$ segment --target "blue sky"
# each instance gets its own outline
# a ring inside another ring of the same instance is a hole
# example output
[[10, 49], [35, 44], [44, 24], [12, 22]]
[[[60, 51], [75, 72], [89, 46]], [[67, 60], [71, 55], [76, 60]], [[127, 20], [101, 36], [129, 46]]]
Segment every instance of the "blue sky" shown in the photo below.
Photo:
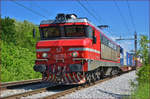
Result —
[[[96, 25], [107, 25], [111, 26], [109, 28], [104, 30], [106, 35], [112, 39], [114, 40], [118, 37], [121, 36], [124, 38], [132, 38], [135, 30], [131, 22], [131, 18], [129, 14], [129, 10], [127, 4], [127, 0], [122, 1], [113, 0], [103, 1], [105, 0], [95, 0], [93, 1], [91, 0], [87, 2], [86, 0], [81, 0], [81, 2], [97, 19], [97, 20], [82, 7], [77, 1], [73, 0], [60, 0], [56, 1], [52, 0], [43, 0], [45, 1], [39, 0], [33, 0], [29, 1], [29, 0], [26, 1], [16, 0], [19, 4], [22, 4], [28, 8], [29, 8], [39, 13], [40, 15], [35, 14], [31, 12], [23, 7], [19, 6], [14, 2], [7, 0], [2, 0], [1, 3], [1, 14], [3, 19], [6, 16], [8, 16], [15, 19], [20, 21], [27, 20], [31, 22], [36, 24], [40, 24], [40, 21], [48, 19], [54, 19], [57, 14], [60, 13], [74, 13], [79, 17], [87, 17], [90, 21]], [[148, 36], [149, 30], [149, 5], [148, 0], [135, 1], [131, 1], [129, 0], [130, 7], [135, 25], [136, 30], [139, 36], [143, 34]], [[119, 44], [128, 50], [130, 50], [134, 48], [134, 42], [132, 41], [117, 41]], [[118, 5], [127, 25], [125, 25], [122, 18], [119, 13], [118, 9], [115, 3], [115, 1], [116, 1], [117, 5]], [[44, 17], [41, 16], [46, 16]]]

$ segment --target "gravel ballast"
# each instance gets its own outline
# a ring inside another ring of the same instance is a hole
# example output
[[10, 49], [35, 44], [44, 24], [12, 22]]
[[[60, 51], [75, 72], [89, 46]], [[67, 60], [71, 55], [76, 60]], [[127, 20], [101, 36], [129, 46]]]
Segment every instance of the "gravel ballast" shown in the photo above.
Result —
[[69, 98], [67, 99], [74, 98], [99, 98], [104, 99], [108, 98], [115, 99], [121, 99], [123, 97], [130, 96], [133, 89], [131, 86], [131, 81], [137, 82], [136, 81], [136, 71], [131, 71], [133, 72], [130, 72], [126, 74], [124, 74], [120, 76], [107, 81], [101, 83], [91, 87], [84, 89], [78, 91], [64, 96], [59, 98]]

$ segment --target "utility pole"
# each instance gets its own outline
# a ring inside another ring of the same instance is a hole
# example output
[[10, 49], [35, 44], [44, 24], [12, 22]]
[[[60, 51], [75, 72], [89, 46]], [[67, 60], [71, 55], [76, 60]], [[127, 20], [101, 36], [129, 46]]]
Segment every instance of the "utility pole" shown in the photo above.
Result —
[[135, 66], [137, 66], [137, 34], [135, 30], [134, 37], [135, 38], [121, 38], [121, 37], [118, 39], [115, 40], [134, 40], [134, 43], [135, 47], [134, 45], [135, 51], [134, 50], [135, 54]]
[[135, 58], [136, 58], [135, 62], [135, 66], [137, 66], [137, 35], [136, 30], [134, 35], [135, 47]]
[[[149, 32], [149, 65], [150, 63], [150, 30]], [[149, 0], [149, 2], [150, 2], [150, 1]]]
[[[149, 31], [149, 52], [148, 50], [149, 54], [149, 59], [148, 60], [149, 62], [148, 62], [150, 66], [150, 30]], [[149, 5], [150, 5], [150, 1], [149, 0]], [[150, 8], [149, 6], [149, 11], [150, 9]], [[150, 24], [149, 27], [150, 28]], [[150, 21], [150, 18], [149, 19]]]

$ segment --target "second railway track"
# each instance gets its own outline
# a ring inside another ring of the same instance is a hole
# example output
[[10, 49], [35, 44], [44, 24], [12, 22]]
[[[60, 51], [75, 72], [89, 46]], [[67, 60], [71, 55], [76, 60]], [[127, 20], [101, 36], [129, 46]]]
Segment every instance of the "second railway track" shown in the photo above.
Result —
[[76, 91], [82, 89], [90, 87], [97, 84], [101, 83], [105, 81], [107, 81], [116, 77], [120, 76], [121, 75], [116, 75], [112, 77], [108, 77], [97, 81], [92, 83], [81, 85], [65, 86], [66, 87], [59, 85], [57, 85], [49, 87], [42, 88], [31, 91], [26, 92], [12, 95], [3, 97], [1, 98], [6, 99], [19, 99], [23, 97], [26, 98], [28, 96], [32, 97], [32, 95], [39, 94], [45, 92], [52, 92], [52, 93], [42, 97], [38, 97], [38, 98], [43, 99], [55, 99], [57, 98], [65, 95]]
[[10, 88], [10, 89], [15, 87], [24, 86], [28, 85], [41, 83], [42, 79], [33, 79], [29, 80], [17, 81], [11, 82], [1, 83], [0, 86], [0, 90], [5, 90]]

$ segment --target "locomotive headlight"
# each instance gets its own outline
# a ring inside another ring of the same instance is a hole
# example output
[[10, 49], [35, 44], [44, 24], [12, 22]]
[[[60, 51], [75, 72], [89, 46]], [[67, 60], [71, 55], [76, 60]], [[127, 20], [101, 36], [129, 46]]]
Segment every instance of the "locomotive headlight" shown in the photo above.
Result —
[[77, 52], [73, 52], [72, 55], [72, 57], [78, 57], [79, 55], [79, 53]]
[[43, 53], [42, 56], [44, 58], [48, 57], [48, 54], [47, 53]]

